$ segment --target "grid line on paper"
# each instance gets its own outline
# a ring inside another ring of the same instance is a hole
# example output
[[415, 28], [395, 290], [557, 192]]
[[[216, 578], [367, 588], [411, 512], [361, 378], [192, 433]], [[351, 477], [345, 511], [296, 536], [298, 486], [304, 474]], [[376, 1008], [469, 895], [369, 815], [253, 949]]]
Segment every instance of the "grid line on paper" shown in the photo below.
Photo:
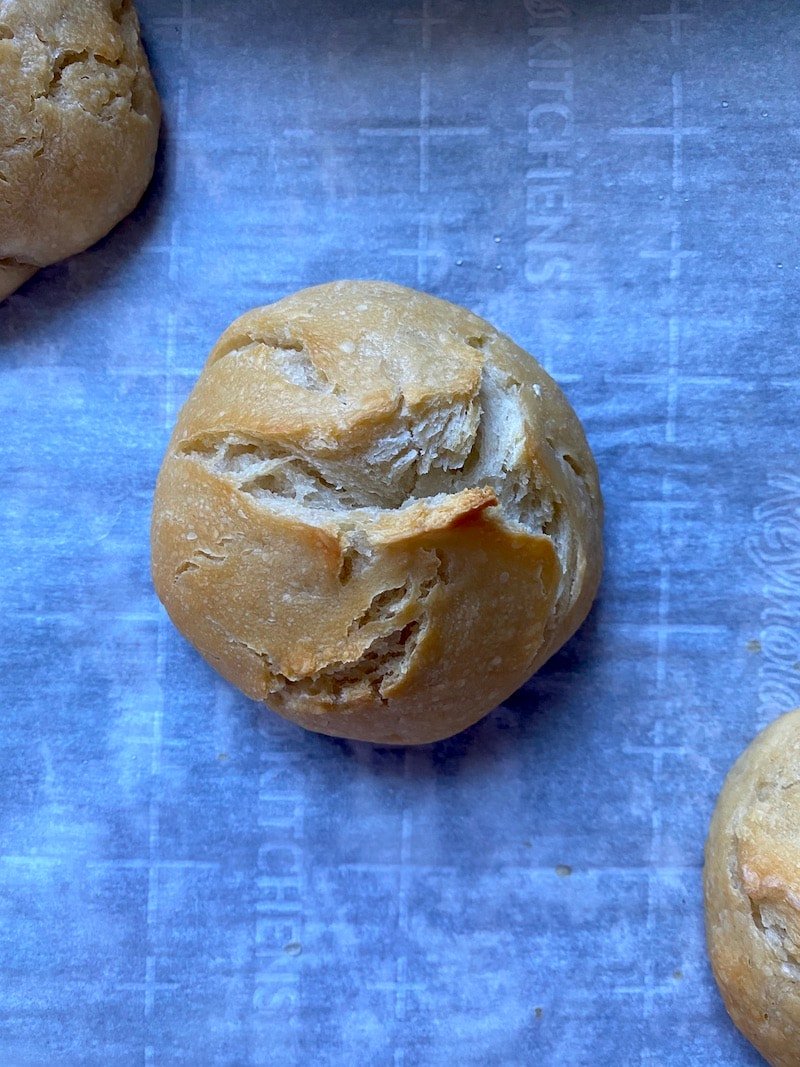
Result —
[[[387, 248], [388, 255], [414, 262], [417, 288], [426, 288], [431, 261], [446, 261], [447, 253], [432, 237], [428, 200], [430, 195], [431, 151], [435, 141], [446, 138], [470, 138], [486, 136], [489, 131], [487, 126], [433, 121], [431, 102], [431, 53], [433, 28], [443, 26], [448, 20], [434, 16], [431, 0], [421, 0], [420, 16], [398, 17], [392, 21], [396, 27], [419, 27], [420, 66], [416, 125], [360, 127], [359, 136], [369, 138], [414, 138], [418, 144], [418, 166], [414, 194], [418, 202], [416, 242]], [[409, 935], [410, 931], [410, 903], [413, 862], [414, 815], [410, 797], [413, 782], [416, 756], [406, 747], [402, 757], [404, 803], [402, 809], [396, 862], [388, 866], [397, 870], [397, 950], [391, 979], [370, 985], [392, 997], [395, 1035], [392, 1061], [395, 1067], [403, 1067], [406, 1059], [407, 1021], [409, 1010], [409, 995], [425, 987], [410, 971]]]
[[420, 15], [393, 18], [393, 25], [419, 27], [422, 65], [419, 76], [417, 124], [365, 126], [359, 128], [359, 136], [367, 138], [411, 138], [417, 140], [418, 158], [417, 194], [420, 201], [415, 244], [402, 245], [386, 249], [391, 257], [415, 260], [417, 288], [425, 288], [428, 282], [430, 264], [434, 261], [447, 261], [447, 251], [431, 240], [431, 221], [426, 200], [430, 191], [430, 165], [432, 144], [436, 140], [445, 138], [486, 137], [491, 129], [485, 125], [434, 123], [431, 116], [430, 54], [433, 28], [447, 24], [450, 20], [433, 16], [431, 0], [422, 0]]
[[431, 11], [431, 0], [423, 0], [421, 14], [417, 16], [404, 16], [394, 18], [393, 22], [397, 25], [418, 25], [421, 30], [421, 43], [424, 51], [430, 51], [433, 26], [446, 24], [449, 20], [441, 17], [433, 17]]
[[[684, 262], [698, 257], [698, 250], [685, 247], [681, 212], [685, 179], [684, 142], [687, 137], [703, 136], [705, 127], [685, 124], [684, 83], [680, 57], [684, 25], [691, 16], [682, 9], [682, 0], [670, 0], [669, 10], [659, 13], [640, 14], [640, 21], [668, 26], [674, 53], [674, 66], [669, 85], [671, 119], [668, 124], [641, 126], [632, 125], [612, 127], [610, 136], [631, 139], [667, 138], [671, 146], [668, 239], [665, 247], [642, 249], [639, 257], [667, 267], [669, 311], [666, 319], [667, 343], [667, 365], [654, 373], [627, 375], [607, 375], [606, 380], [656, 387], [666, 387], [666, 408], [664, 416], [664, 443], [675, 444], [678, 434], [678, 401], [680, 385], [697, 379], [680, 375], [682, 328], [679, 299]], [[626, 753], [651, 759], [650, 861], [647, 880], [646, 926], [651, 946], [655, 937], [658, 914], [657, 898], [663, 839], [662, 815], [656, 800], [666, 760], [684, 758], [687, 750], [681, 745], [669, 744], [665, 736], [665, 723], [657, 708], [667, 693], [669, 644], [671, 635], [682, 630], [679, 625], [671, 623], [672, 567], [666, 556], [657, 569], [657, 621], [653, 628], [656, 645], [654, 686], [657, 709], [649, 740], [642, 744], [626, 746]], [[645, 1020], [653, 1015], [656, 997], [670, 994], [673, 988], [656, 973], [655, 954], [651, 951], [647, 959], [641, 981], [618, 986], [616, 993], [640, 997]], [[670, 541], [676, 502], [673, 498], [673, 479], [668, 468], [661, 477], [660, 494], [653, 504], [658, 507], [661, 544], [666, 548]], [[732, 384], [730, 376], [704, 376], [704, 384], [722, 386]], [[640, 1049], [640, 1063], [649, 1062], [647, 1048]]]
[[670, 24], [671, 43], [679, 47], [682, 43], [682, 24], [695, 16], [681, 10], [681, 0], [671, 0], [669, 12], [643, 14], [639, 16], [641, 22], [659, 22]]
[[[176, 867], [162, 857], [161, 819], [162, 757], [164, 745], [164, 726], [167, 634], [164, 613], [158, 611], [156, 621], [156, 681], [150, 740], [150, 791], [147, 816], [147, 861], [145, 969], [141, 986], [144, 999], [144, 1037], [143, 1060], [146, 1067], [155, 1067], [158, 1051], [153, 1042], [152, 1024], [158, 993], [174, 988], [174, 983], [160, 982], [158, 970], [158, 940], [157, 935], [160, 913], [160, 873], [163, 866]], [[170, 432], [175, 413], [174, 404], [173, 369], [176, 365], [178, 319], [175, 310], [167, 313], [162, 402], [162, 426], [166, 435]], [[169, 282], [178, 281], [181, 257], [184, 253], [178, 221], [171, 226], [166, 250]], [[204, 20], [193, 13], [192, 0], [182, 0], [181, 12], [177, 22], [180, 32], [181, 54], [185, 62], [191, 43], [192, 26]], [[178, 137], [185, 131], [187, 122], [189, 83], [185, 74], [178, 82], [176, 125]], [[177, 868], [183, 871], [198, 866], [190, 861], [179, 864]], [[177, 179], [181, 180], [180, 152]], [[130, 983], [129, 988], [133, 990], [139, 987], [139, 983]], [[163, 25], [165, 20], [155, 20], [157, 25]]]
[[185, 52], [191, 44], [191, 30], [194, 25], [205, 21], [202, 17], [193, 15], [192, 8], [193, 0], [183, 0], [180, 14], [173, 16], [162, 16], [149, 19], [149, 24], [156, 26], [175, 26], [179, 29], [181, 49]]
[[[46, 867], [72, 863], [74, 859], [65, 855], [0, 853], [0, 862], [13, 866]], [[594, 874], [646, 874], [651, 870], [650, 865], [634, 864], [584, 864], [572, 871], [575, 876]], [[157, 865], [161, 870], [195, 871], [218, 871], [222, 867], [218, 861], [180, 860], [160, 860]], [[86, 863], [87, 869], [144, 870], [150, 867], [149, 859], [124, 859], [91, 860]], [[349, 862], [346, 867], [349, 872], [382, 874], [399, 869], [395, 860], [370, 862]], [[679, 756], [689, 750], [681, 746], [655, 745], [626, 746], [622, 747], [625, 754], [651, 754], [657, 751], [666, 756]], [[456, 875], [460, 869], [455, 865], [413, 862], [409, 855], [404, 864], [416, 873], [434, 873]], [[509, 862], [503, 865], [507, 871], [518, 870], [527, 874], [550, 878], [557, 877], [551, 864], [539, 865], [523, 862], [517, 864]], [[663, 875], [681, 875], [686, 872], [699, 870], [703, 864], [699, 863], [660, 864], [651, 869]], [[394, 981], [386, 983], [371, 983], [371, 988], [395, 990]], [[295, 818], [298, 829], [302, 832], [301, 822], [302, 813], [299, 808]], [[410, 841], [412, 823], [407, 823], [406, 840]], [[119, 986], [140, 988], [143, 983], [128, 983]]]

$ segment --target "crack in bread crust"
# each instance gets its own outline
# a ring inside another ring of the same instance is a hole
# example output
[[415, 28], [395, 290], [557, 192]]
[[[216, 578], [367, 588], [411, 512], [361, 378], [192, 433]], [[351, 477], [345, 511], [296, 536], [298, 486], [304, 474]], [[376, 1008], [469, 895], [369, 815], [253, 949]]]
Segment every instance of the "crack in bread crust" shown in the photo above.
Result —
[[[424, 635], [429, 619], [426, 604], [434, 589], [443, 582], [441, 557], [436, 553], [436, 572], [421, 585], [415, 598], [415, 617], [404, 624], [374, 638], [358, 658], [344, 662], [334, 662], [304, 677], [291, 679], [267, 665], [264, 686], [269, 697], [280, 702], [288, 695], [317, 699], [323, 706], [340, 705], [373, 697], [385, 705], [393, 683], [407, 673], [419, 642]], [[409, 584], [399, 589], [385, 590], [374, 598], [366, 614], [353, 623], [359, 630], [369, 622], [390, 621], [409, 594]], [[399, 599], [393, 594], [402, 593]]]
[[[525, 418], [519, 409], [519, 382], [492, 382], [493, 369], [484, 370], [474, 407], [474, 418], [462, 407], [442, 403], [436, 411], [440, 422], [431, 438], [451, 438], [451, 424], [473, 418], [474, 425], [456, 452], [451, 452], [443, 463], [441, 455], [433, 454], [424, 423], [414, 422], [401, 405], [390, 432], [374, 441], [360, 464], [354, 466], [351, 455], [340, 456], [341, 449], [304, 450], [295, 442], [231, 433], [206, 434], [181, 442], [178, 451], [182, 456], [202, 464], [211, 472], [230, 481], [264, 507], [277, 507], [284, 501], [309, 510], [344, 511], [377, 508], [391, 510], [407, 506], [410, 502], [490, 484], [499, 497], [498, 513], [506, 521], [552, 539], [561, 548], [564, 516], [563, 500], [541, 473], [537, 474], [522, 460], [526, 435]], [[567, 454], [558, 458], [554, 441], [546, 442], [571, 476], [577, 477], [575, 460]], [[506, 436], [502, 440], [502, 422], [497, 413], [498, 399], [505, 386]], [[384, 462], [377, 477], [371, 477], [374, 456], [388, 459], [389, 478], [384, 477]], [[285, 350], [296, 355], [304, 350], [297, 341]], [[271, 338], [273, 351], [279, 345], [280, 337]]]

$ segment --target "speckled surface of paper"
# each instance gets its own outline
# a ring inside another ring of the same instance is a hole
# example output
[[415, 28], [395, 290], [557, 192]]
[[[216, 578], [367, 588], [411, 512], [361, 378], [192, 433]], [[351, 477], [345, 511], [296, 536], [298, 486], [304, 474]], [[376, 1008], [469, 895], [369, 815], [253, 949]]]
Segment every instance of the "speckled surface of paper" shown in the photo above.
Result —
[[[725, 1015], [705, 961], [700, 882], [703, 842], [713, 802], [729, 765], [760, 726], [800, 702], [800, 450], [798, 443], [798, 70], [800, 10], [796, 4], [635, 0], [629, 4], [423, 0], [416, 2], [140, 0], [139, 11], [166, 115], [155, 183], [136, 213], [91, 251], [45, 271], [0, 308], [0, 631], [0, 1063], [15, 1067], [240, 1067], [371, 1064], [396, 1067], [758, 1064]], [[607, 506], [607, 567], [598, 605], [579, 635], [501, 709], [458, 738], [416, 751], [379, 749], [307, 734], [258, 709], [220, 680], [174, 630], [153, 594], [148, 571], [148, 521], [154, 480], [173, 420], [217, 335], [240, 312], [306, 285], [341, 277], [389, 278], [472, 307], [536, 354], [562, 384], [583, 420], [600, 465]]]

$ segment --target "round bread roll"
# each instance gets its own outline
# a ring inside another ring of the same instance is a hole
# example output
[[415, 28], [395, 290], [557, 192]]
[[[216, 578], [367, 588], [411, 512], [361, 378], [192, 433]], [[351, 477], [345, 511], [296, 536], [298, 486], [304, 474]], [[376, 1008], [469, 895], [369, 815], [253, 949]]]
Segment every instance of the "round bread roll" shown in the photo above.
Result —
[[728, 775], [717, 804], [707, 842], [704, 880], [707, 936], [712, 967], [727, 1009], [736, 1025], [774, 1067], [796, 1067], [800, 1062], [800, 708], [779, 718], [750, 744]]
[[156, 590], [178, 628], [223, 675], [247, 694], [310, 730], [372, 742], [416, 744], [442, 739], [470, 725], [507, 697], [573, 634], [589, 610], [601, 573], [601, 501], [596, 468], [577, 417], [556, 384], [533, 359], [492, 326], [460, 307], [396, 285], [370, 282], [340, 282], [309, 289], [242, 316], [222, 335], [181, 412], [158, 479], [152, 526], [152, 565]]
[[0, 0], [0, 300], [4, 299], [39, 268], [85, 249], [104, 235], [136, 206], [152, 175], [160, 121], [160, 105], [140, 41], [138, 20], [130, 0]]

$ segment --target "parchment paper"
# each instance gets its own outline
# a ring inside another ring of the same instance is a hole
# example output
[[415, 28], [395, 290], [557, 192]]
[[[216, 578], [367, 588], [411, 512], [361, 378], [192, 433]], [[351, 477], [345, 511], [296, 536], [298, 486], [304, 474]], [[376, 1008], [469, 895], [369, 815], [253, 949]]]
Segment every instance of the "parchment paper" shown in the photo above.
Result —
[[[0, 628], [2, 726], [0, 820], [0, 1063], [11, 1065], [243, 1065], [750, 1065], [761, 1062], [728, 1021], [705, 960], [700, 879], [704, 836], [726, 770], [759, 727], [800, 702], [800, 447], [798, 443], [798, 4], [652, 0], [612, 3], [313, 0], [139, 0], [145, 38], [166, 110], [155, 184], [136, 213], [90, 252], [44, 271], [0, 309]], [[260, 711], [216, 676], [173, 629], [150, 587], [148, 528], [153, 483], [173, 420], [216, 337], [237, 314], [303, 286], [341, 277], [389, 278], [474, 308], [538, 356], [562, 384], [582, 418], [600, 465], [607, 506], [607, 567], [598, 605], [577, 637], [501, 709], [453, 741], [405, 752], [315, 737]]]

